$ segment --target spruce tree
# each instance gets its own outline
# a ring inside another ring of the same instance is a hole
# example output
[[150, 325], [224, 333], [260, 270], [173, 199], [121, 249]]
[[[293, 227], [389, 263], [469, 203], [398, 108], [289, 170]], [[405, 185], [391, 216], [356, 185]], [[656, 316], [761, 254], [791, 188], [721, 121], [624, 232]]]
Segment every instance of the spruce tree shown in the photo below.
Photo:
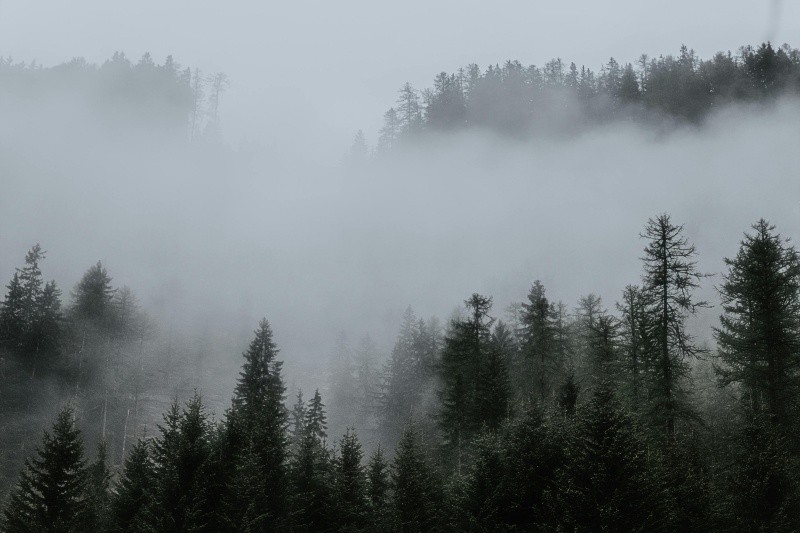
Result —
[[154, 468], [156, 481], [146, 515], [150, 521], [148, 527], [164, 531], [209, 530], [208, 484], [207, 473], [210, 459], [212, 430], [199, 395], [195, 394], [181, 410], [175, 401], [164, 417], [164, 424], [159, 427], [160, 436], [153, 443]]
[[668, 529], [662, 504], [663, 495], [658, 481], [652, 477], [649, 469], [647, 448], [642, 438], [638, 436], [633, 423], [616, 400], [609, 384], [605, 383], [598, 386], [580, 418], [577, 441], [571, 450], [566, 478], [559, 485], [556, 508], [550, 514], [559, 529], [582, 531], [653, 531], [659, 529]]
[[106, 442], [101, 440], [98, 446], [96, 460], [87, 466], [86, 476], [87, 504], [90, 524], [89, 529], [96, 531], [102, 531], [108, 528], [110, 520], [110, 487], [111, 475], [108, 468]]
[[[298, 450], [293, 456], [290, 464], [291, 498], [291, 524], [293, 529], [300, 531], [323, 531], [333, 527], [335, 512], [332, 489], [333, 485], [332, 463], [329, 450], [325, 447], [318, 423], [306, 424], [306, 430]], [[324, 410], [320, 399], [316, 404], [316, 421], [324, 420]], [[315, 398], [320, 397], [317, 390]]]
[[754, 234], [746, 234], [736, 258], [724, 260], [729, 269], [719, 290], [724, 312], [720, 319], [720, 327], [715, 331], [722, 365], [719, 369], [723, 384], [738, 383], [742, 385], [743, 399], [748, 409], [755, 413], [766, 413], [777, 423], [784, 426], [788, 423], [800, 396], [800, 258], [794, 248], [776, 232], [774, 227], [762, 219], [753, 225]]
[[123, 470], [115, 486], [111, 500], [111, 516], [112, 530], [121, 532], [132, 531], [137, 532], [146, 530], [147, 519], [145, 515], [155, 482], [155, 471], [148, 441], [141, 438], [133, 447], [125, 461]]
[[367, 466], [367, 493], [369, 505], [368, 524], [374, 531], [382, 531], [389, 530], [391, 515], [389, 496], [389, 466], [385, 459], [382, 449], [379, 446], [373, 453]]
[[362, 465], [363, 451], [356, 434], [349, 428], [339, 443], [339, 454], [334, 464], [335, 474], [335, 495], [336, 511], [335, 516], [339, 531], [363, 531], [367, 524], [368, 502], [365, 471]]
[[454, 320], [445, 339], [440, 362], [440, 385], [439, 395], [441, 399], [440, 426], [444, 433], [445, 443], [455, 454], [457, 468], [461, 466], [463, 451], [482, 424], [489, 422], [482, 414], [498, 419], [502, 415], [492, 411], [499, 406], [482, 403], [479, 395], [482, 391], [485, 402], [496, 400], [493, 396], [505, 394], [502, 383], [504, 378], [500, 353], [495, 355], [491, 371], [492, 383], [486, 384], [488, 388], [481, 391], [481, 383], [492, 348], [490, 327], [494, 320], [488, 316], [492, 299], [474, 293], [465, 303], [468, 311], [468, 316], [460, 320]]
[[99, 260], [95, 265], [88, 269], [73, 290], [73, 311], [78, 318], [89, 320], [98, 326], [105, 327], [110, 325], [112, 321], [112, 298], [115, 291], [111, 285], [112, 279], [105, 268]]
[[82, 441], [79, 430], [75, 427], [73, 409], [67, 406], [58, 415], [51, 432], [45, 432], [40, 446], [36, 448], [35, 456], [26, 460], [16, 490], [12, 492], [4, 513], [5, 518], [4, 531], [13, 532], [68, 532], [84, 530], [92, 525], [87, 498], [87, 474]]
[[551, 396], [554, 385], [559, 375], [564, 362], [557, 358], [555, 321], [556, 317], [555, 309], [547, 299], [543, 285], [537, 279], [531, 288], [527, 297], [528, 301], [522, 304], [522, 313], [520, 319], [520, 328], [521, 348], [526, 358], [527, 364], [526, 372], [520, 376], [524, 382], [533, 385], [538, 401], [546, 402]]
[[393, 505], [399, 529], [404, 532], [412, 533], [428, 531], [434, 528], [437, 510], [432, 473], [424, 457], [416, 432], [412, 429], [408, 429], [403, 436], [398, 445], [392, 467], [391, 480]]
[[327, 436], [327, 418], [325, 412], [325, 406], [322, 402], [322, 399], [318, 389], [316, 389], [313, 398], [309, 401], [306, 409], [305, 428], [305, 433], [312, 436], [323, 444]]

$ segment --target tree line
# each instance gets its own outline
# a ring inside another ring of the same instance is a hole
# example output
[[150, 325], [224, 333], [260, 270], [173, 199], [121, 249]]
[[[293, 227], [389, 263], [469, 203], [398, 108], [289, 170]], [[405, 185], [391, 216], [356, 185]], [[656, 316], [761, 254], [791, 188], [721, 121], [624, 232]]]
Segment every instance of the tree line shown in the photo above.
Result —
[[[433, 79], [433, 86], [418, 91], [408, 82], [402, 86], [395, 104], [385, 114], [377, 145], [380, 151], [430, 133], [479, 129], [520, 137], [541, 134], [562, 134], [580, 131], [592, 125], [618, 121], [634, 121], [647, 124], [677, 122], [700, 123], [713, 111], [731, 103], [766, 102], [782, 95], [796, 95], [800, 89], [800, 51], [785, 44], [777, 48], [768, 42], [756, 47], [743, 45], [735, 54], [719, 52], [709, 59], [699, 59], [695, 52], [684, 45], [677, 55], [664, 55], [654, 58], [643, 54], [634, 62], [622, 63], [612, 58], [597, 71], [556, 58], [541, 66], [525, 65], [515, 60], [489, 66], [483, 70], [475, 63], [451, 73], [441, 72]], [[353, 151], [360, 153], [364, 148], [363, 133], [355, 139]]]
[[[524, 301], [509, 308], [506, 321], [494, 317], [491, 297], [473, 293], [444, 328], [407, 310], [393, 351], [381, 370], [371, 360], [369, 342], [360, 344], [358, 364], [340, 365], [331, 380], [331, 401], [345, 412], [332, 414], [378, 430], [381, 442], [366, 449], [356, 428], [329, 437], [326, 406], [318, 389], [306, 402], [300, 392], [290, 408], [277, 344], [268, 320], [261, 320], [246, 352], [230, 405], [220, 420], [212, 419], [199, 394], [168, 408], [155, 436], [133, 442], [120, 469], [109, 467], [106, 439], [97, 439], [95, 460], [86, 459], [76, 397], [63, 409], [26, 463], [3, 508], [2, 531], [690, 531], [794, 531], [800, 521], [797, 403], [800, 398], [800, 257], [792, 244], [763, 219], [745, 233], [736, 256], [728, 259], [718, 290], [722, 308], [712, 347], [689, 334], [690, 318], [707, 304], [693, 295], [706, 275], [697, 268], [697, 251], [680, 226], [664, 213], [648, 221], [641, 235], [645, 241], [640, 284], [626, 286], [612, 312], [594, 294], [581, 298], [575, 310], [549, 298], [542, 283], [534, 282]], [[28, 373], [42, 373], [52, 346], [60, 320], [57, 287], [37, 280], [41, 250], [37, 245], [11, 280], [0, 312], [4, 347]], [[99, 311], [117, 299], [99, 263], [77, 284], [69, 317], [89, 321], [74, 331], [120, 327], [120, 303], [110, 315]], [[349, 353], [341, 339], [337, 351], [346, 362]]]
[[183, 67], [168, 55], [162, 64], [157, 64], [148, 52], [137, 61], [132, 61], [122, 52], [116, 52], [99, 66], [79, 57], [53, 67], [45, 67], [35, 62], [16, 62], [10, 57], [0, 57], [0, 94], [17, 106], [34, 102], [38, 105], [53, 101], [59, 106], [64, 106], [64, 100], [83, 106], [92, 118], [113, 128], [145, 125], [192, 140], [217, 138], [220, 131], [220, 112], [223, 95], [228, 86], [228, 77], [223, 73], [204, 74], [200, 69]]

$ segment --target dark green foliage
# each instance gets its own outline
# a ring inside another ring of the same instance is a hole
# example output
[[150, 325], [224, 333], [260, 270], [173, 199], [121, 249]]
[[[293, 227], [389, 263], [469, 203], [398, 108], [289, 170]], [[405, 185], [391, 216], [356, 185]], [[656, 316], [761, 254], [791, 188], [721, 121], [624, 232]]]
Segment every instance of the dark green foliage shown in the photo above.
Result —
[[379, 446], [370, 458], [366, 471], [367, 481], [367, 492], [369, 508], [368, 517], [368, 525], [374, 530], [381, 531], [389, 529], [392, 514], [389, 490], [390, 491], [389, 466], [384, 457], [383, 452]]
[[311, 436], [320, 442], [324, 442], [327, 437], [327, 419], [325, 411], [325, 406], [322, 402], [322, 399], [318, 389], [317, 389], [312, 399], [308, 403], [306, 410], [306, 415], [304, 428], [305, 434]]
[[87, 473], [80, 431], [75, 427], [73, 410], [68, 407], [60, 412], [50, 432], [45, 432], [41, 445], [37, 448], [35, 457], [26, 460], [24, 470], [20, 475], [18, 486], [12, 494], [4, 513], [5, 517], [4, 532], [66, 532], [84, 530], [93, 523], [87, 504]]
[[800, 390], [800, 282], [800, 260], [794, 248], [774, 232], [775, 228], [762, 219], [753, 226], [754, 234], [746, 234], [736, 258], [726, 260], [729, 270], [720, 289], [724, 313], [720, 319], [720, 327], [716, 332], [719, 348], [719, 356], [723, 364], [719, 369], [723, 384], [738, 383], [742, 385], [742, 399], [747, 408], [756, 413], [768, 413], [777, 423], [785, 425], [794, 411]]
[[195, 395], [182, 410], [175, 401], [164, 418], [164, 424], [159, 427], [160, 436], [153, 443], [153, 458], [156, 483], [151, 490], [152, 495], [147, 510], [148, 527], [163, 531], [207, 530], [209, 526], [209, 515], [206, 472], [209, 468], [211, 445], [211, 427], [199, 396]]
[[110, 486], [111, 476], [107, 463], [107, 452], [105, 442], [101, 441], [98, 447], [96, 460], [88, 466], [86, 472], [86, 496], [88, 513], [87, 528], [96, 531], [103, 531], [109, 527], [110, 515]]
[[111, 326], [113, 319], [111, 302], [115, 291], [110, 284], [112, 280], [103, 264], [99, 260], [96, 265], [89, 268], [75, 287], [73, 291], [73, 312], [77, 318], [87, 320], [98, 326], [105, 327]]
[[384, 442], [393, 447], [400, 439], [405, 427], [412, 422], [423, 427], [435, 410], [429, 403], [429, 392], [433, 385], [435, 371], [440, 342], [438, 323], [434, 320], [427, 322], [417, 319], [410, 306], [404, 313], [400, 330], [389, 360], [385, 367], [383, 389], [378, 396], [379, 426]]
[[581, 531], [653, 531], [659, 529], [668, 530], [663, 507], [663, 490], [659, 480], [652, 475], [648, 465], [647, 448], [635, 429], [631, 420], [623, 411], [607, 384], [600, 384], [581, 415], [575, 443], [571, 446], [569, 459], [555, 495], [556, 502], [549, 515], [561, 529]]
[[334, 505], [332, 460], [328, 451], [314, 433], [307, 431], [290, 465], [291, 493], [291, 503], [292, 513], [290, 519], [293, 529], [297, 531], [327, 531], [335, 527], [335, 509]]
[[765, 416], [752, 416], [744, 424], [728, 471], [729, 483], [730, 505], [727, 511], [730, 515], [724, 517], [737, 529], [748, 531], [769, 531], [782, 532], [795, 531], [800, 520], [800, 486], [797, 481], [800, 468], [796, 456], [791, 453], [787, 437]]
[[367, 492], [365, 469], [362, 465], [363, 451], [356, 435], [352, 430], [348, 430], [339, 443], [339, 453], [334, 462], [334, 471], [335, 481], [334, 496], [336, 508], [335, 515], [339, 531], [361, 531], [367, 526], [369, 503]]
[[417, 433], [412, 429], [408, 429], [398, 445], [392, 466], [391, 479], [393, 507], [399, 530], [410, 533], [429, 531], [435, 527], [437, 511], [437, 496], [435, 492], [434, 478], [425, 458], [419, 442]]
[[128, 531], [138, 532], [147, 530], [145, 515], [147, 511], [152, 490], [156, 481], [154, 465], [148, 441], [141, 439], [135, 444], [125, 461], [124, 468], [114, 488], [114, 492], [111, 501], [112, 529], [119, 532]]
[[494, 320], [488, 316], [492, 299], [474, 293], [466, 303], [468, 315], [465, 319], [453, 321], [445, 338], [440, 365], [440, 387], [441, 409], [439, 418], [446, 445], [456, 453], [456, 459], [460, 469], [462, 451], [483, 423], [497, 425], [507, 410], [507, 393], [503, 355], [492, 348], [491, 325]]
[[561, 359], [557, 345], [556, 322], [557, 316], [556, 309], [547, 299], [543, 285], [537, 280], [530, 289], [526, 302], [522, 304], [522, 313], [520, 317], [520, 327], [521, 348], [526, 360], [526, 366], [521, 376], [528, 388], [535, 391], [537, 399], [542, 402], [547, 402], [551, 399], [554, 386], [561, 374], [565, 362]]
[[674, 436], [677, 420], [690, 418], [694, 415], [687, 399], [688, 360], [702, 353], [686, 329], [685, 320], [699, 308], [706, 306], [705, 302], [693, 301], [692, 294], [702, 276], [696, 269], [696, 251], [683, 234], [683, 226], [674, 225], [666, 213], [653, 219], [649, 219], [642, 237], [648, 240], [642, 260], [644, 264], [643, 289], [647, 293], [648, 313], [652, 321], [653, 333], [657, 347], [653, 354], [654, 360], [650, 362], [651, 375], [649, 395], [650, 399], [650, 409], [649, 418], [654, 427], [659, 427], [666, 436]]

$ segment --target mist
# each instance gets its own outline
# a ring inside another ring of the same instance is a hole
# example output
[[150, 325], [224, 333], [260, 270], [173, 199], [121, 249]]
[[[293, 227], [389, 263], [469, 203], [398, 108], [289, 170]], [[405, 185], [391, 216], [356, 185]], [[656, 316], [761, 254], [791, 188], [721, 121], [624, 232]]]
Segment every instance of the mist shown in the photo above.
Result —
[[[421, 18], [419, 2], [395, 16], [371, 4], [279, 8], [170, 5], [156, 21], [146, 3], [109, 22], [109, 7], [95, 1], [74, 8], [83, 32], [60, 23], [66, 8], [53, 6], [42, 21], [48, 35], [12, 23], [32, 14], [27, 3], [0, 2], [0, 275], [7, 288], [0, 310], [11, 316], [13, 286], [37, 243], [47, 254], [36, 267], [62, 291], [55, 348], [33, 348], [0, 322], [0, 449], [11, 451], [0, 467], [0, 509], [14, 509], [12, 479], [52, 418], [83, 431], [87, 448], [109, 446], [104, 494], [115, 502], [137, 438], [156, 465], [170, 421], [197, 419], [205, 444], [231, 453], [217, 473], [231, 501], [251, 500], [236, 477], [272, 415], [281, 473], [296, 492], [304, 446], [319, 454], [326, 486], [356, 438], [359, 477], [387, 450], [388, 515], [369, 507], [376, 531], [394, 531], [401, 522], [399, 474], [403, 450], [415, 447], [431, 469], [430, 498], [441, 520], [450, 505], [469, 516], [457, 494], [478, 487], [487, 449], [512, 450], [502, 459], [515, 494], [524, 494], [531, 481], [513, 478], [528, 422], [565, 452], [542, 477], [556, 483], [575, 473], [579, 435], [610, 411], [638, 451], [621, 459], [678, 502], [681, 494], [723, 495], [723, 504], [706, 506], [706, 523], [647, 504], [667, 530], [690, 522], [728, 531], [738, 521], [737, 477], [745, 444], [764, 426], [789, 440], [800, 419], [768, 403], [764, 393], [720, 332], [731, 327], [729, 268], [762, 217], [788, 240], [775, 245], [797, 261], [791, 245], [800, 234], [800, 191], [796, 152], [800, 142], [800, 52], [787, 46], [740, 47], [738, 55], [713, 52], [797, 33], [796, 6], [764, 3], [736, 10], [717, 2], [701, 7], [718, 15], [704, 29], [678, 25], [679, 8], [655, 18], [630, 2], [628, 20], [595, 6], [577, 19], [558, 8], [443, 3]], [[698, 254], [688, 251], [690, 280], [675, 278], [676, 311], [657, 324], [653, 277], [643, 272], [649, 228], [666, 213]], [[111, 277], [105, 318], [80, 313], [81, 281], [105, 268]], [[507, 524], [536, 530], [560, 509], [579, 509], [568, 492], [547, 496]], [[245, 378], [258, 354], [264, 357], [260, 392], [273, 413], [248, 411]], [[287, 510], [303, 498], [289, 491], [286, 515], [265, 530], [338, 523], [339, 516], [295, 524]], [[787, 367], [787, 406], [800, 405], [800, 357]], [[416, 111], [399, 120], [398, 88], [412, 81]], [[623, 305], [623, 290], [642, 284], [641, 316]], [[448, 414], [464, 379], [474, 397], [448, 422]], [[679, 47], [678, 26], [698, 42], [675, 57], [657, 54]], [[659, 372], [671, 364], [677, 377], [662, 404]], [[798, 302], [786, 316], [800, 316], [800, 285], [785, 284]], [[542, 314], [544, 342], [534, 330], [537, 304]], [[791, 522], [779, 510], [764, 529]], [[420, 39], [406, 42], [411, 22], [419, 22]], [[486, 407], [485, 390], [497, 394], [495, 412]], [[775, 447], [797, 457], [800, 442]], [[800, 464], [786, 458], [786, 472], [800, 472]], [[0, 532], [15, 519], [3, 510]], [[167, 507], [154, 492], [146, 505]], [[140, 30], [150, 22], [155, 31], [148, 41]], [[300, 390], [308, 402], [289, 407]], [[456, 519], [442, 529], [465, 530]]]
[[[116, 285], [133, 287], [145, 308], [167, 324], [237, 332], [226, 356], [236, 361], [240, 347], [259, 318], [266, 315], [274, 325], [288, 366], [310, 367], [326, 357], [338, 332], [347, 330], [354, 338], [369, 333], [388, 351], [403, 311], [409, 304], [422, 316], [446, 317], [472, 292], [494, 295], [497, 311], [523, 298], [532, 281], [540, 278], [553, 297], [572, 305], [583, 294], [598, 293], [610, 307], [627, 284], [639, 282], [642, 241], [638, 236], [647, 218], [666, 211], [682, 224], [698, 249], [703, 272], [722, 272], [722, 258], [733, 255], [743, 232], [760, 217], [766, 217], [788, 236], [798, 234], [798, 188], [792, 154], [800, 135], [795, 126], [800, 115], [798, 101], [789, 98], [767, 107], [734, 107], [714, 115], [706, 125], [659, 132], [637, 125], [609, 125], [568, 137], [522, 141], [478, 132], [449, 135], [356, 165], [347, 162], [283, 158], [258, 147], [203, 149], [147, 131], [124, 132], [109, 138], [100, 124], [82, 122], [79, 129], [62, 108], [47, 111], [47, 136], [29, 115], [5, 122], [2, 143], [7, 154], [0, 224], [1, 277], [8, 279], [30, 245], [39, 241], [49, 254], [44, 273], [68, 291], [88, 266], [101, 259], [109, 268]], [[713, 279], [702, 290], [713, 301]]]

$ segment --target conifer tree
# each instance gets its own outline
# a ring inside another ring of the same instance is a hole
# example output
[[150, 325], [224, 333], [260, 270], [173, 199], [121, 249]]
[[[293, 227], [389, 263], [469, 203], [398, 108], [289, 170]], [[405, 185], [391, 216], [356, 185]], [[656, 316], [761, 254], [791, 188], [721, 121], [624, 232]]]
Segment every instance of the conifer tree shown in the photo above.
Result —
[[195, 394], [181, 410], [175, 401], [164, 417], [164, 424], [159, 427], [160, 436], [153, 443], [155, 482], [146, 515], [149, 520], [148, 527], [161, 531], [203, 530], [209, 522], [209, 510], [207, 500], [208, 480], [205, 475], [211, 451], [211, 428], [200, 397]]
[[303, 399], [302, 390], [298, 390], [297, 396], [297, 400], [291, 412], [291, 422], [290, 437], [293, 451], [297, 449], [305, 433], [305, 420], [307, 412], [306, 405]]
[[390, 527], [390, 522], [391, 514], [389, 496], [389, 466], [385, 459], [382, 449], [379, 445], [370, 458], [367, 468], [367, 493], [369, 505], [368, 523], [374, 530], [379, 531], [388, 530]]
[[24, 291], [20, 278], [19, 273], [15, 272], [7, 287], [7, 292], [0, 308], [0, 341], [6, 346], [13, 351], [17, 351], [22, 349], [24, 340], [25, 324], [23, 305]]
[[521, 347], [528, 364], [528, 370], [522, 377], [525, 382], [535, 384], [535, 389], [539, 400], [543, 402], [549, 399], [552, 393], [552, 388], [564, 362], [556, 359], [555, 340], [555, 312], [553, 307], [547, 299], [543, 285], [537, 280], [530, 289], [527, 302], [522, 304], [522, 315], [520, 319], [520, 327]]
[[105, 442], [101, 440], [98, 446], [96, 460], [88, 465], [86, 474], [87, 490], [86, 502], [88, 515], [89, 529], [97, 531], [103, 531], [109, 526], [110, 514], [110, 486], [111, 476], [107, 463], [107, 451]]
[[335, 472], [335, 493], [337, 530], [342, 531], [363, 531], [366, 526], [367, 520], [368, 504], [365, 469], [362, 465], [363, 451], [356, 435], [352, 430], [348, 429], [339, 445], [339, 454], [334, 464]]
[[77, 317], [91, 321], [100, 326], [108, 326], [112, 319], [112, 298], [115, 291], [111, 285], [112, 279], [105, 268], [99, 260], [96, 264], [88, 269], [73, 291], [73, 310]]
[[85, 530], [90, 524], [86, 500], [87, 496], [87, 474], [82, 441], [79, 430], [75, 427], [73, 409], [67, 406], [58, 415], [51, 432], [45, 432], [41, 444], [36, 450], [34, 457], [27, 459], [16, 490], [12, 493], [4, 513], [5, 517], [4, 532], [67, 532]]
[[412, 533], [429, 531], [435, 527], [436, 509], [436, 496], [434, 490], [432, 474], [423, 454], [416, 432], [412, 429], [408, 429], [403, 436], [398, 446], [392, 467], [391, 479], [393, 504], [395, 514], [401, 531]]
[[558, 504], [552, 515], [560, 529], [583, 531], [650, 531], [667, 528], [666, 517], [661, 506], [663, 495], [656, 480], [651, 477], [647, 457], [647, 448], [636, 432], [632, 422], [615, 399], [610, 385], [605, 383], [598, 386], [581, 417], [576, 445], [572, 450], [567, 472], [569, 477], [559, 488]]
[[318, 389], [316, 388], [314, 396], [308, 403], [306, 410], [305, 427], [305, 433], [312, 436], [323, 444], [327, 436], [327, 418], [325, 412], [325, 406], [322, 402], [322, 399]]
[[499, 390], [483, 390], [487, 404], [482, 403], [479, 393], [486, 363], [491, 351], [491, 325], [494, 319], [489, 317], [488, 313], [491, 308], [491, 299], [474, 293], [471, 298], [465, 301], [469, 315], [465, 319], [453, 321], [446, 337], [441, 357], [440, 387], [441, 408], [440, 425], [444, 433], [445, 444], [455, 452], [457, 465], [460, 468], [463, 449], [485, 421], [481, 416], [481, 408], [487, 409], [485, 415], [495, 417], [501, 416], [493, 411], [498, 405], [489, 406], [488, 402], [498, 399], [491, 397], [506, 393], [501, 389], [502, 373], [502, 364], [499, 354], [494, 360], [492, 382], [486, 385]]
[[325, 435], [325, 418], [324, 407], [318, 389], [310, 403], [307, 414], [305, 431], [299, 449], [292, 458], [290, 466], [290, 478], [292, 486], [291, 499], [291, 523], [293, 528], [300, 531], [321, 531], [330, 527], [335, 515], [332, 489], [333, 485], [333, 474], [330, 453], [324, 444]]
[[686, 399], [686, 382], [688, 378], [688, 359], [699, 355], [703, 350], [695, 345], [694, 340], [686, 330], [686, 318], [707, 304], [693, 300], [692, 293], [704, 275], [697, 271], [695, 258], [696, 250], [683, 235], [683, 226], [675, 226], [666, 213], [648, 221], [642, 237], [648, 240], [642, 260], [644, 264], [643, 289], [647, 293], [649, 306], [648, 313], [652, 316], [654, 333], [657, 345], [656, 360], [651, 363], [652, 379], [650, 388], [651, 406], [650, 419], [666, 436], [671, 437], [675, 434], [676, 420], [691, 417], [691, 410]]
[[112, 530], [121, 532], [134, 531], [145, 531], [148, 520], [145, 516], [155, 481], [155, 472], [149, 444], [147, 440], [141, 439], [134, 445], [125, 461], [123, 470], [115, 486], [111, 501]]
[[234, 432], [238, 432], [233, 448], [225, 453], [233, 454], [232, 460], [237, 462], [235, 478], [228, 502], [232, 507], [232, 520], [241, 520], [238, 526], [251, 530], [270, 530], [280, 527], [287, 514], [286, 470], [288, 413], [284, 405], [285, 389], [281, 375], [282, 363], [276, 359], [278, 349], [272, 338], [272, 330], [266, 319], [262, 319], [247, 352], [243, 354], [245, 361], [235, 390], [232, 409], [229, 415], [229, 440]]
[[716, 330], [720, 358], [723, 364], [719, 371], [723, 384], [741, 383], [745, 404], [754, 413], [767, 413], [779, 425], [786, 425], [800, 397], [800, 259], [795, 249], [782, 238], [769, 223], [762, 219], [753, 225], [754, 234], [746, 234], [736, 258], [726, 260], [729, 269], [720, 288], [724, 313], [720, 319], [720, 328]]

